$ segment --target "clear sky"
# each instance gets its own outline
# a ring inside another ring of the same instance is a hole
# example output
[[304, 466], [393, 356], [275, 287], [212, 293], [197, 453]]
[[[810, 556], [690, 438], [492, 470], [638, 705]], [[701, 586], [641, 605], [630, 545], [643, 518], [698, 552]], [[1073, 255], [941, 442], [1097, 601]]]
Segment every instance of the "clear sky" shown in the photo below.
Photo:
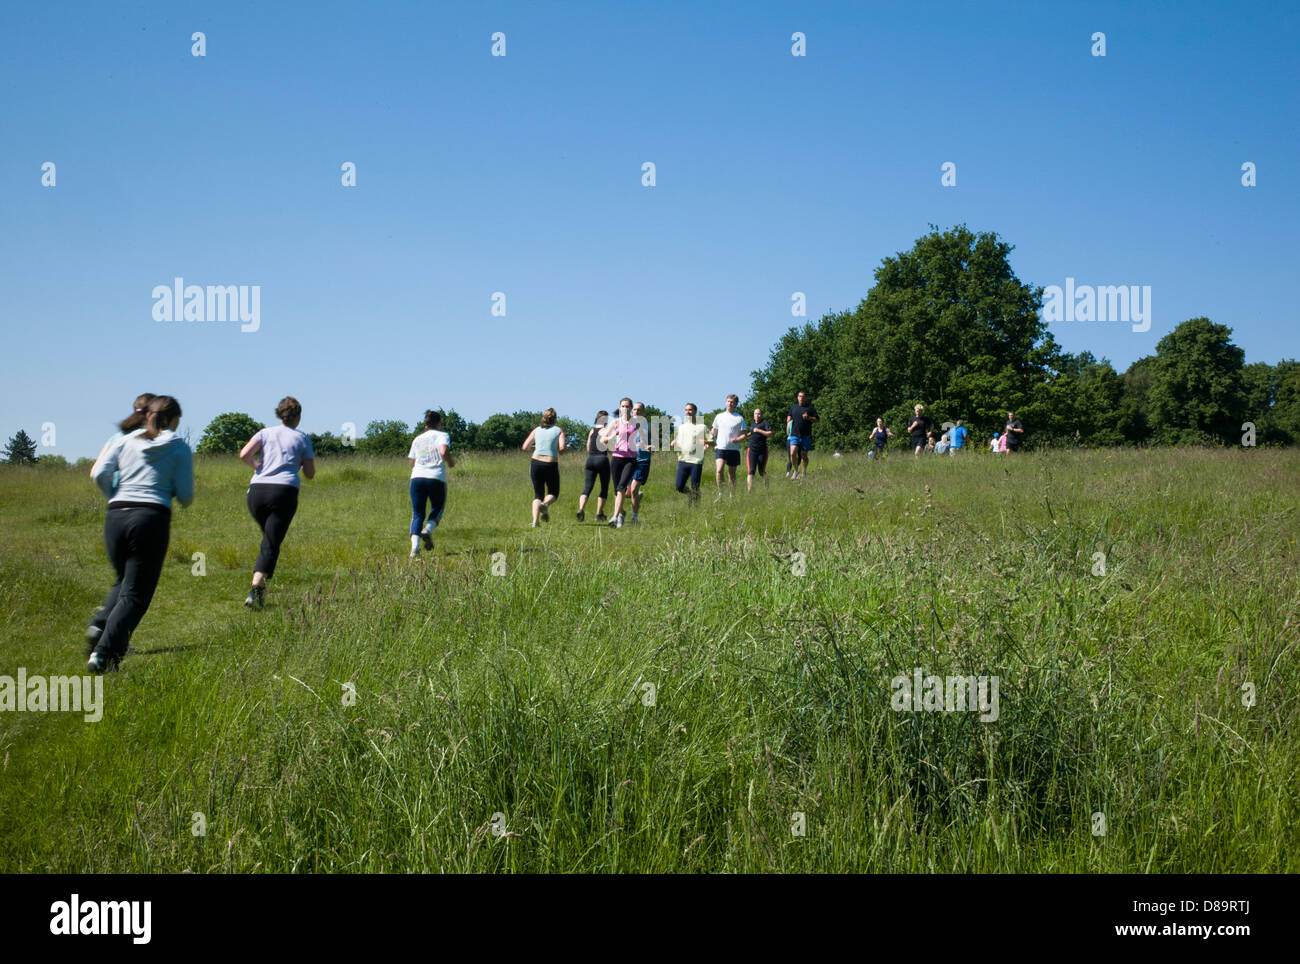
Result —
[[[1121, 371], [1180, 322], [1202, 314], [1231, 327], [1249, 362], [1300, 356], [1297, 302], [1300, 6], [1294, 3], [659, 3], [7, 3], [0, 7], [0, 319], [0, 439], [54, 423], [57, 443], [38, 452], [92, 457], [141, 390], [178, 396], [194, 441], [216, 413], [243, 410], [266, 422], [285, 393], [301, 399], [307, 432], [393, 417], [414, 422], [427, 407], [453, 407], [468, 418], [550, 406], [582, 420], [626, 394], [677, 412], [687, 399], [713, 409], [729, 391], [742, 395], [786, 328], [859, 304], [882, 258], [908, 248], [933, 225], [996, 232], [1013, 245], [1012, 268], [1029, 284], [1151, 285], [1151, 330], [1120, 323], [1052, 323], [1063, 348], [1108, 357]], [[154, 288], [179, 277], [194, 285], [260, 285], [260, 325], [154, 320]], [[807, 319], [791, 317], [794, 291], [807, 294]], [[356, 164], [356, 187], [341, 184], [343, 163]], [[956, 164], [956, 186], [941, 185], [943, 163]], [[1242, 186], [1243, 163], [1255, 164], [1257, 186]], [[205, 33], [205, 57], [192, 56], [193, 32]], [[642, 163], [654, 162], [656, 185], [643, 187]], [[794, 32], [806, 35], [806, 56], [792, 56]], [[491, 55], [496, 31], [506, 34], [505, 57]], [[1094, 32], [1105, 33], [1105, 57], [1092, 56]], [[492, 315], [493, 292], [505, 293], [505, 316]], [[55, 186], [42, 186], [44, 163], [54, 162]]]

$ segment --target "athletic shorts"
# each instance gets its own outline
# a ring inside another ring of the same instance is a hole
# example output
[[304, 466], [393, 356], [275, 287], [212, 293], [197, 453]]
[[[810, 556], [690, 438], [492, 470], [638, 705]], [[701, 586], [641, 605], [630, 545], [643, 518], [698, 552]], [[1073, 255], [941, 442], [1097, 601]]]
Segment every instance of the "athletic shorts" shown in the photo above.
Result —
[[723, 462], [727, 465], [733, 467], [738, 467], [740, 463], [740, 453], [738, 449], [715, 449], [715, 459]]
[[747, 457], [746, 461], [749, 474], [758, 474], [765, 475], [765, 471], [768, 458], [768, 451], [766, 448], [757, 450], [751, 447], [747, 451]]
[[639, 454], [636, 460], [636, 467], [634, 471], [633, 480], [640, 484], [644, 484], [648, 479], [651, 462], [651, 453], [647, 453], [643, 455]]
[[788, 448], [798, 448], [804, 451], [809, 451], [813, 449], [813, 440], [811, 435], [805, 436], [799, 436], [791, 435], [789, 438]]

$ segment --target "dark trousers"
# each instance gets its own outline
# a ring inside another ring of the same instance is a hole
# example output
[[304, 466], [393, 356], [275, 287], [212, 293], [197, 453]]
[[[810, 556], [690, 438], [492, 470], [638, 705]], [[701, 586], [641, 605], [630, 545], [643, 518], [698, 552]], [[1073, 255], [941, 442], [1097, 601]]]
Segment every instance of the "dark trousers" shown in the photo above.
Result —
[[678, 492], [685, 493], [688, 479], [692, 489], [692, 494], [698, 494], [700, 486], [702, 473], [702, 463], [690, 463], [683, 461], [678, 461], [677, 468], [675, 487]]
[[426, 501], [430, 510], [427, 516], [435, 525], [440, 522], [446, 502], [447, 489], [445, 481], [438, 479], [416, 477], [410, 480], [410, 496], [413, 514], [410, 535], [419, 535], [426, 520]]
[[132, 634], [147, 611], [159, 581], [169, 539], [171, 509], [161, 505], [132, 504], [109, 507], [105, 520], [104, 537], [108, 556], [118, 577], [91, 623], [102, 630], [95, 647], [96, 652], [108, 657], [119, 658], [125, 654]]
[[274, 484], [254, 484], [249, 487], [247, 499], [248, 509], [264, 534], [254, 571], [264, 573], [268, 579], [273, 576], [282, 544], [298, 507], [298, 490], [297, 486]]

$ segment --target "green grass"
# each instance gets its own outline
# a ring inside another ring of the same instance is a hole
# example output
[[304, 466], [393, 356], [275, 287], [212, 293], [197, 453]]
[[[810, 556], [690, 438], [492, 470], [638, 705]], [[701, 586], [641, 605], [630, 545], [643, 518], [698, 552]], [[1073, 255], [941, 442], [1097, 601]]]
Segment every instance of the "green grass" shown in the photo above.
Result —
[[[468, 455], [452, 474], [448, 507], [434, 553], [408, 561], [406, 461], [325, 461], [304, 494], [263, 613], [241, 607], [259, 536], [243, 504], [248, 471], [235, 460], [198, 460], [195, 506], [175, 513], [167, 569], [121, 673], [106, 677], [104, 719], [93, 724], [72, 713], [0, 713], [0, 872], [321, 871], [860, 871], [1203, 872], [1300, 870], [1298, 666], [1300, 451], [1164, 451], [869, 461], [816, 453], [811, 478], [692, 508], [670, 488], [672, 459], [657, 455], [639, 526], [616, 531], [573, 520], [581, 461], [564, 461], [563, 498], [548, 527], [529, 530], [526, 457]], [[0, 673], [81, 673], [81, 629], [112, 580], [102, 543], [103, 499], [80, 474], [0, 466], [0, 609], [6, 629]], [[892, 711], [889, 678], [920, 665], [927, 673], [999, 676], [1000, 717]], [[206, 554], [206, 576], [192, 575], [194, 552]], [[1106, 553], [1106, 575], [1093, 576], [1093, 553]], [[1091, 833], [1096, 812], [1106, 815], [1106, 835]], [[206, 836], [191, 833], [195, 812], [205, 816]], [[504, 553], [505, 575], [492, 575], [494, 552]]]

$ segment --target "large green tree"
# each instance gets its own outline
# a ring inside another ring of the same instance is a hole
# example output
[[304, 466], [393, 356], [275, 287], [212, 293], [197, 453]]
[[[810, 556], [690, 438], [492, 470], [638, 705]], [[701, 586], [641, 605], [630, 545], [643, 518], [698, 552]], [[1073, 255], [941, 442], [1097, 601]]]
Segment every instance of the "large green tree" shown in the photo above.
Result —
[[1230, 341], [1231, 329], [1202, 317], [1185, 321], [1159, 341], [1151, 372], [1152, 379], [1148, 400], [1151, 427], [1156, 441], [1171, 443], [1198, 443], [1209, 440], [1237, 443], [1241, 434], [1240, 427], [1248, 412], [1243, 370], [1244, 352]]
[[196, 449], [197, 454], [237, 454], [253, 435], [266, 426], [244, 413], [225, 413], [215, 417], [205, 429]]
[[1009, 407], [1025, 414], [1027, 423], [1032, 422], [1031, 406], [1039, 390], [1053, 376], [1061, 354], [1040, 315], [1042, 291], [1019, 281], [1008, 262], [1012, 247], [992, 233], [975, 234], [962, 225], [943, 232], [937, 229], [917, 240], [912, 249], [886, 259], [875, 272], [875, 284], [854, 312], [826, 315], [816, 324], [790, 330], [781, 340], [764, 370], [754, 373], [753, 400], [782, 420], [799, 387], [809, 391], [822, 419], [817, 434], [832, 446], [863, 446], [875, 418], [920, 401], [936, 421], [964, 419], [970, 424], [997, 428]]

